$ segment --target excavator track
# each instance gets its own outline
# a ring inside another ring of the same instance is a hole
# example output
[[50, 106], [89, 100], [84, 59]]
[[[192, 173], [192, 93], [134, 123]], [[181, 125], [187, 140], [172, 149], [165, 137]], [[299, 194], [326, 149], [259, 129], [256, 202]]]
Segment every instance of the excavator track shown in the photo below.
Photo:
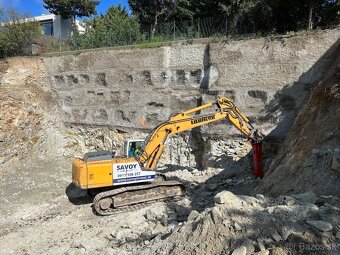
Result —
[[164, 201], [174, 201], [179, 199], [185, 195], [185, 187], [182, 183], [175, 181], [164, 181], [160, 182], [156, 182], [149, 184], [140, 185], [124, 187], [100, 193], [95, 196], [93, 203], [93, 208], [95, 212], [99, 215], [109, 215], [136, 210], [146, 206], [155, 202]]

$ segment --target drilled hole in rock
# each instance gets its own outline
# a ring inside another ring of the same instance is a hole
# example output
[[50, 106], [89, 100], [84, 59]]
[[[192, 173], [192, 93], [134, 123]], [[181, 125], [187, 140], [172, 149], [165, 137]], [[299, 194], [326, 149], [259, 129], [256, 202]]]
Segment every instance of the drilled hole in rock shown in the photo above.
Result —
[[107, 121], [108, 119], [108, 115], [106, 110], [104, 109], [100, 109], [96, 111], [95, 114], [95, 118], [98, 120], [103, 121]]
[[64, 99], [64, 105], [67, 106], [71, 106], [73, 102], [73, 98], [70, 96], [66, 96]]
[[77, 84], [78, 82], [78, 78], [73, 75], [68, 75], [67, 78], [69, 84], [73, 84], [71, 83]]
[[87, 84], [90, 80], [89, 75], [85, 74], [81, 74], [80, 77], [83, 81], [84, 80]]
[[73, 108], [72, 113], [75, 119], [79, 121], [79, 120], [83, 120], [86, 119], [88, 113], [87, 110], [84, 110], [74, 109]]
[[149, 71], [146, 70], [142, 72], [142, 76], [144, 77], [144, 80], [147, 85], [152, 85], [151, 75], [150, 71]]
[[202, 70], [200, 69], [196, 69], [198, 70], [190, 71], [190, 79], [191, 83], [193, 83], [200, 84], [202, 77]]
[[65, 80], [63, 76], [61, 75], [55, 75], [54, 78], [57, 84], [60, 84], [65, 83]]
[[184, 85], [186, 80], [185, 73], [185, 71], [183, 70], [176, 70], [176, 80], [177, 84]]
[[164, 104], [155, 102], [150, 102], [146, 104], [150, 105], [148, 106], [162, 107], [164, 107]]
[[267, 101], [268, 97], [267, 92], [259, 90], [250, 90], [249, 92], [248, 90], [248, 95], [251, 97], [260, 99], [261, 101], [265, 103]]
[[98, 85], [105, 86], [106, 88], [107, 84], [106, 79], [106, 74], [104, 73], [98, 73], [96, 78], [96, 82]]

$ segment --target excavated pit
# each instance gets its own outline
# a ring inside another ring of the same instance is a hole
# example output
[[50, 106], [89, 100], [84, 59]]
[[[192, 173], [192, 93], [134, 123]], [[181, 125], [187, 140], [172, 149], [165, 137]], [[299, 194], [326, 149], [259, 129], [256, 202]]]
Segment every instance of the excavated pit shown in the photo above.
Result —
[[[231, 254], [235, 249], [246, 250], [246, 254], [285, 254], [289, 252], [309, 254], [311, 245], [319, 244], [317, 254], [328, 254], [339, 251], [340, 228], [339, 175], [339, 115], [339, 28], [321, 32], [287, 38], [263, 38], [212, 44], [176, 45], [153, 49], [107, 50], [70, 55], [35, 58], [13, 58], [0, 63], [0, 167], [1, 197], [0, 239], [2, 243], [0, 254], [160, 254]], [[158, 167], [159, 171], [170, 179], [182, 182], [188, 189], [187, 197], [181, 201], [169, 203], [157, 203], [136, 211], [100, 218], [92, 213], [91, 202], [86, 193], [70, 185], [72, 157], [94, 150], [111, 150], [113, 145], [121, 152], [125, 138], [145, 138], [153, 127], [164, 121], [172, 114], [214, 101], [220, 94], [232, 98], [238, 106], [266, 136], [263, 146], [265, 177], [262, 181], [252, 175], [250, 145], [230, 124], [220, 122], [201, 127], [168, 140]]]

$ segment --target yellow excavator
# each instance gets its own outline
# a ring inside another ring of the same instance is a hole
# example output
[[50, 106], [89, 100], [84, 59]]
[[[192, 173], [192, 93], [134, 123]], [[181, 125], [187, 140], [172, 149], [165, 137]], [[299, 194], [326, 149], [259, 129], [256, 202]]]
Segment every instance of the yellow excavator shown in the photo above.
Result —
[[[73, 162], [72, 171], [72, 181], [74, 185], [82, 189], [91, 190], [101, 188], [105, 191], [100, 192], [94, 197], [93, 206], [96, 213], [100, 215], [108, 215], [137, 208], [156, 201], [164, 201], [177, 199], [185, 195], [185, 187], [182, 183], [175, 181], [167, 181], [157, 178], [155, 170], [158, 161], [163, 151], [166, 140], [173, 135], [204, 125], [217, 121], [225, 119], [235, 126], [241, 133], [250, 139], [252, 144], [260, 144], [263, 138], [262, 134], [252, 126], [248, 118], [235, 105], [232, 100], [226, 97], [220, 97], [216, 102], [203, 105], [184, 112], [172, 115], [169, 119], [156, 127], [152, 131], [145, 141], [138, 139], [130, 139], [125, 142], [124, 151], [124, 157], [115, 157], [110, 151], [92, 152], [86, 153], [83, 158], [75, 158]], [[210, 108], [211, 112], [202, 114], [201, 111]]]

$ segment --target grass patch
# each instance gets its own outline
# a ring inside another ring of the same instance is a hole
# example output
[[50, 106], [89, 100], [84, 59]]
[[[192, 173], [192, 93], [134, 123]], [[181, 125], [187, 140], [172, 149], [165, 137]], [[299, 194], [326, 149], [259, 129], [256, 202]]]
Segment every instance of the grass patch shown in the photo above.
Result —
[[101, 51], [106, 50], [113, 50], [134, 49], [145, 49], [158, 48], [164, 46], [170, 46], [174, 43], [178, 43], [180, 41], [175, 41], [177, 42], [156, 42], [144, 43], [132, 45], [117, 46], [111, 47], [105, 47], [90, 49], [79, 50], [69, 51], [65, 51], [51, 52], [42, 54], [42, 56], [47, 57], [63, 56], [68, 55], [78, 55], [82, 53], [91, 52]]

